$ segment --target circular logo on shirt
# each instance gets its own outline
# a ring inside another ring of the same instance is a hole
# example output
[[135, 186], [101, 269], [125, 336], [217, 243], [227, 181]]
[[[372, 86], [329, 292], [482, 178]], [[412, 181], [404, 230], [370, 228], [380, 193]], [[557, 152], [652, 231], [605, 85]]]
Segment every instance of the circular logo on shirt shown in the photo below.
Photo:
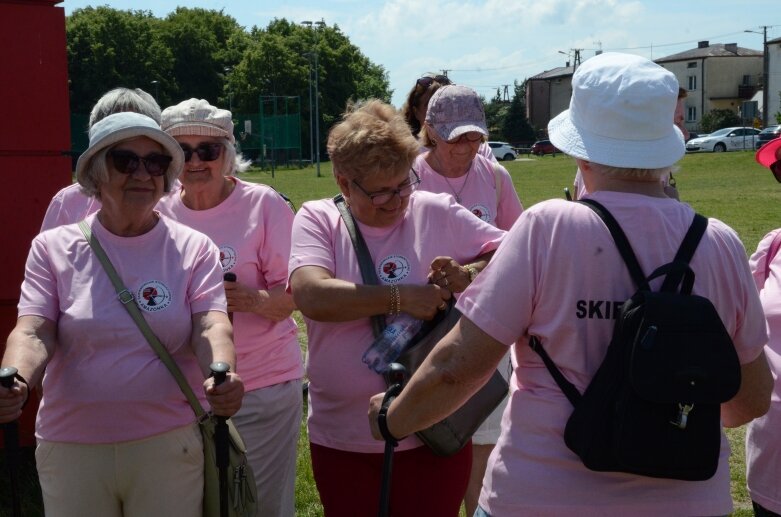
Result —
[[378, 277], [385, 283], [393, 284], [398, 282], [405, 278], [410, 273], [410, 263], [405, 257], [397, 255], [391, 255], [380, 262], [378, 269]]
[[223, 245], [219, 247], [220, 255], [220, 261], [223, 273], [230, 270], [236, 265], [237, 258], [237, 254], [236, 249], [232, 247], [227, 245]]
[[491, 222], [491, 214], [489, 209], [483, 205], [479, 204], [471, 207], [470, 210], [473, 214], [482, 220], [486, 222]]
[[136, 301], [138, 306], [142, 309], [148, 312], [157, 312], [165, 309], [170, 305], [171, 299], [171, 294], [170, 289], [161, 282], [153, 280], [141, 285], [136, 294]]

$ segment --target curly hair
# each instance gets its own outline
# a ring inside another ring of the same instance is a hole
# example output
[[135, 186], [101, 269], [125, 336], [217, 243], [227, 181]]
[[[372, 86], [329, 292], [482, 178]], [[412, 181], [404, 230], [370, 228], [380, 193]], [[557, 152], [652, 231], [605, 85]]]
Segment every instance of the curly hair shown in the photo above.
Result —
[[327, 148], [333, 166], [334, 174], [340, 174], [356, 181], [372, 175], [392, 176], [404, 171], [408, 171], [419, 152], [419, 144], [412, 135], [403, 117], [393, 106], [376, 99], [371, 99], [356, 103], [349, 103], [341, 121], [332, 128], [329, 134]]

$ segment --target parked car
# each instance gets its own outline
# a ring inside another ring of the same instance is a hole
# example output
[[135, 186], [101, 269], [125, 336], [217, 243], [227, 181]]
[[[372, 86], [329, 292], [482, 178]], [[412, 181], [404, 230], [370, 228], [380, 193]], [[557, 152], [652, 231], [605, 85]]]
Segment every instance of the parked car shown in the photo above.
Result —
[[507, 142], [489, 141], [488, 144], [497, 160], [500, 161], [506, 161], [515, 160], [517, 156], [516, 151]]
[[760, 132], [756, 142], [756, 149], [758, 149], [763, 145], [772, 140], [781, 136], [781, 125], [772, 125], [774, 126], [769, 126]]
[[686, 152], [720, 152], [736, 150], [753, 150], [760, 130], [750, 127], [729, 127], [720, 129], [708, 135], [689, 140], [686, 144]]
[[546, 154], [555, 154], [561, 152], [548, 140], [539, 140], [533, 144], [531, 149], [531, 153], [538, 156], [542, 156]]

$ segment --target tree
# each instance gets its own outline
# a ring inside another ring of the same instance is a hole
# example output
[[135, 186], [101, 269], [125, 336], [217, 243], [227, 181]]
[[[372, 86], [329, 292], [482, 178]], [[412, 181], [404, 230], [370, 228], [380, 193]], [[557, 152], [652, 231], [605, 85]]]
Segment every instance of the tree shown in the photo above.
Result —
[[72, 113], [88, 113], [100, 96], [110, 89], [121, 86], [133, 88], [141, 88], [156, 96], [154, 80], [162, 82], [172, 76], [173, 56], [171, 50], [159, 42], [154, 32], [160, 22], [148, 11], [121, 11], [106, 7], [76, 9], [66, 20], [69, 86]]
[[505, 117], [502, 122], [502, 131], [507, 141], [517, 145], [521, 143], [532, 143], [535, 139], [535, 134], [526, 117], [525, 92], [524, 82], [514, 81], [514, 93]]
[[703, 115], [700, 125], [703, 132], [709, 133], [722, 128], [733, 126], [741, 126], [742, 124], [739, 116], [734, 111], [727, 109], [715, 109]]

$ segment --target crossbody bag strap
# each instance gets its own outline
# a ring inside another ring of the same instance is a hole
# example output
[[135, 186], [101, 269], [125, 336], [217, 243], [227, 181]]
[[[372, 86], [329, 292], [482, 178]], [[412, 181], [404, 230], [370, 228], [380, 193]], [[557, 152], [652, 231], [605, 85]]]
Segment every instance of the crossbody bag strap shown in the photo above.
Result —
[[206, 413], [180, 369], [170, 354], [154, 333], [136, 305], [134, 296], [124, 285], [110, 260], [97, 239], [92, 233], [91, 229], [84, 219], [78, 225], [102, 265], [113, 285], [120, 301], [135, 322], [150, 345], [174, 377], [179, 387], [191, 406], [197, 418], [202, 419]]
[[495, 216], [495, 221], [498, 217], [498, 212], [501, 199], [502, 191], [502, 180], [501, 167], [497, 162], [492, 162], [492, 166], [495, 178], [496, 192], [496, 198], [497, 213]]
[[[339, 194], [332, 199], [338, 209], [350, 236], [357, 258], [363, 282], [367, 285], [381, 285], [374, 269], [374, 264], [370, 252], [350, 211], [346, 204], [342, 194]], [[370, 317], [374, 338], [378, 337], [382, 333], [386, 326], [386, 322], [384, 317], [380, 315], [375, 315]]]

